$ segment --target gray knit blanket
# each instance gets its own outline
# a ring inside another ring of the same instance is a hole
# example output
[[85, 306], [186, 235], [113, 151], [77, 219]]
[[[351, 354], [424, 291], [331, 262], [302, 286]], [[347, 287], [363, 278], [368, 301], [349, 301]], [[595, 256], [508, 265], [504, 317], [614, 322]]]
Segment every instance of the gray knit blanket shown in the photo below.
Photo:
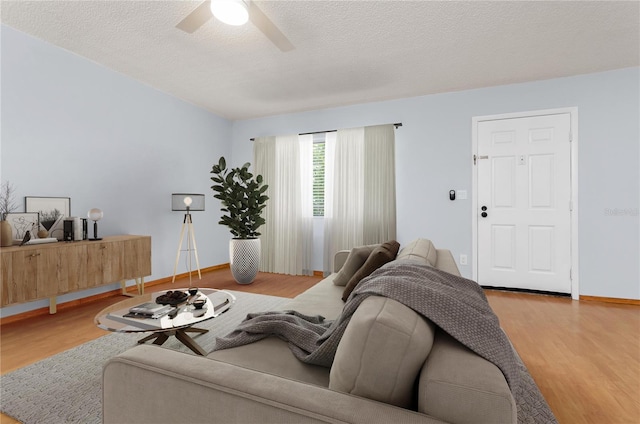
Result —
[[354, 312], [366, 298], [373, 295], [391, 298], [405, 305], [425, 317], [474, 352], [494, 364], [502, 371], [516, 401], [519, 423], [557, 423], [554, 416], [526, 368], [513, 349], [507, 337], [500, 327], [498, 319], [489, 305], [482, 289], [476, 282], [416, 262], [403, 260], [390, 262], [362, 281], [347, 300], [341, 315], [335, 321], [328, 321], [320, 316], [308, 316], [292, 311], [249, 314], [237, 329], [225, 337], [216, 339], [215, 351], [251, 343], [270, 336], [276, 336], [286, 341], [295, 356], [303, 362], [327, 367], [331, 367], [340, 340]]

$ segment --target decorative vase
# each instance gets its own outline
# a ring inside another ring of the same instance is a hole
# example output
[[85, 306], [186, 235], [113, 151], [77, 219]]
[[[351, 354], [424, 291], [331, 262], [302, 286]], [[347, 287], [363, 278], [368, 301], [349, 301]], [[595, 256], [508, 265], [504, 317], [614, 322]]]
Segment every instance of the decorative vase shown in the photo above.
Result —
[[12, 246], [13, 243], [12, 228], [9, 222], [5, 220], [0, 221], [0, 246], [5, 247]]
[[230, 240], [229, 248], [230, 256], [230, 266], [232, 274], [237, 283], [242, 284], [248, 284], [252, 283], [256, 276], [259, 268], [261, 248], [260, 239], [237, 239], [235, 238]]

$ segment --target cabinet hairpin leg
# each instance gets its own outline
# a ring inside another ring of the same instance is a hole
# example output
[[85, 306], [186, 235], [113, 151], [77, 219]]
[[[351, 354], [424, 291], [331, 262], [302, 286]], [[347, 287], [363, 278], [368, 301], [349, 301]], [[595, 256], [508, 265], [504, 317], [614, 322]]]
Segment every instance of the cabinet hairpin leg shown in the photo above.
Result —
[[134, 279], [136, 287], [137, 293], [131, 293], [127, 292], [126, 285], [126, 280], [121, 280], [120, 285], [121, 283], [121, 294], [125, 296], [133, 297], [144, 294], [144, 279], [143, 277], [139, 277]]
[[49, 313], [51, 314], [55, 314], [57, 311], [57, 302], [56, 296], [53, 296], [49, 298]]
[[136, 279], [136, 283], [138, 287], [138, 294], [140, 295], [144, 294], [144, 277], [141, 277]]
[[122, 280], [120, 281], [121, 289], [121, 294], [124, 296], [131, 296], [126, 290], [126, 280]]
[[121, 280], [121, 294], [125, 296], [132, 297], [138, 296], [137, 295], [136, 293], [131, 293], [127, 292], [126, 285], [126, 280]]

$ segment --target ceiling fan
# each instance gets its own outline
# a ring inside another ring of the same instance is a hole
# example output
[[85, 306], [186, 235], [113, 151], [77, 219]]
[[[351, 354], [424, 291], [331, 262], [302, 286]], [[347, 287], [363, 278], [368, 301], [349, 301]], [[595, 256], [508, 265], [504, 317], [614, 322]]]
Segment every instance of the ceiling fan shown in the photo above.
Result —
[[212, 11], [212, 4], [221, 3], [230, 4], [242, 7], [248, 14], [248, 19], [270, 40], [283, 52], [288, 52], [295, 48], [287, 38], [253, 1], [245, 0], [205, 0], [175, 26], [179, 29], [191, 34], [211, 19], [215, 15]]

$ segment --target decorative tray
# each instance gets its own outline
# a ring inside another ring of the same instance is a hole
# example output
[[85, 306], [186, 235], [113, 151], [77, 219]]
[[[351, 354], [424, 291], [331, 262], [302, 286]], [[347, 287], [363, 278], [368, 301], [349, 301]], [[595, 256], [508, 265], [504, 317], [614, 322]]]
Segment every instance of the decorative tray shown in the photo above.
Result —
[[188, 297], [188, 293], [180, 291], [169, 291], [164, 294], [157, 297], [155, 301], [159, 304], [175, 306], [186, 301]]

